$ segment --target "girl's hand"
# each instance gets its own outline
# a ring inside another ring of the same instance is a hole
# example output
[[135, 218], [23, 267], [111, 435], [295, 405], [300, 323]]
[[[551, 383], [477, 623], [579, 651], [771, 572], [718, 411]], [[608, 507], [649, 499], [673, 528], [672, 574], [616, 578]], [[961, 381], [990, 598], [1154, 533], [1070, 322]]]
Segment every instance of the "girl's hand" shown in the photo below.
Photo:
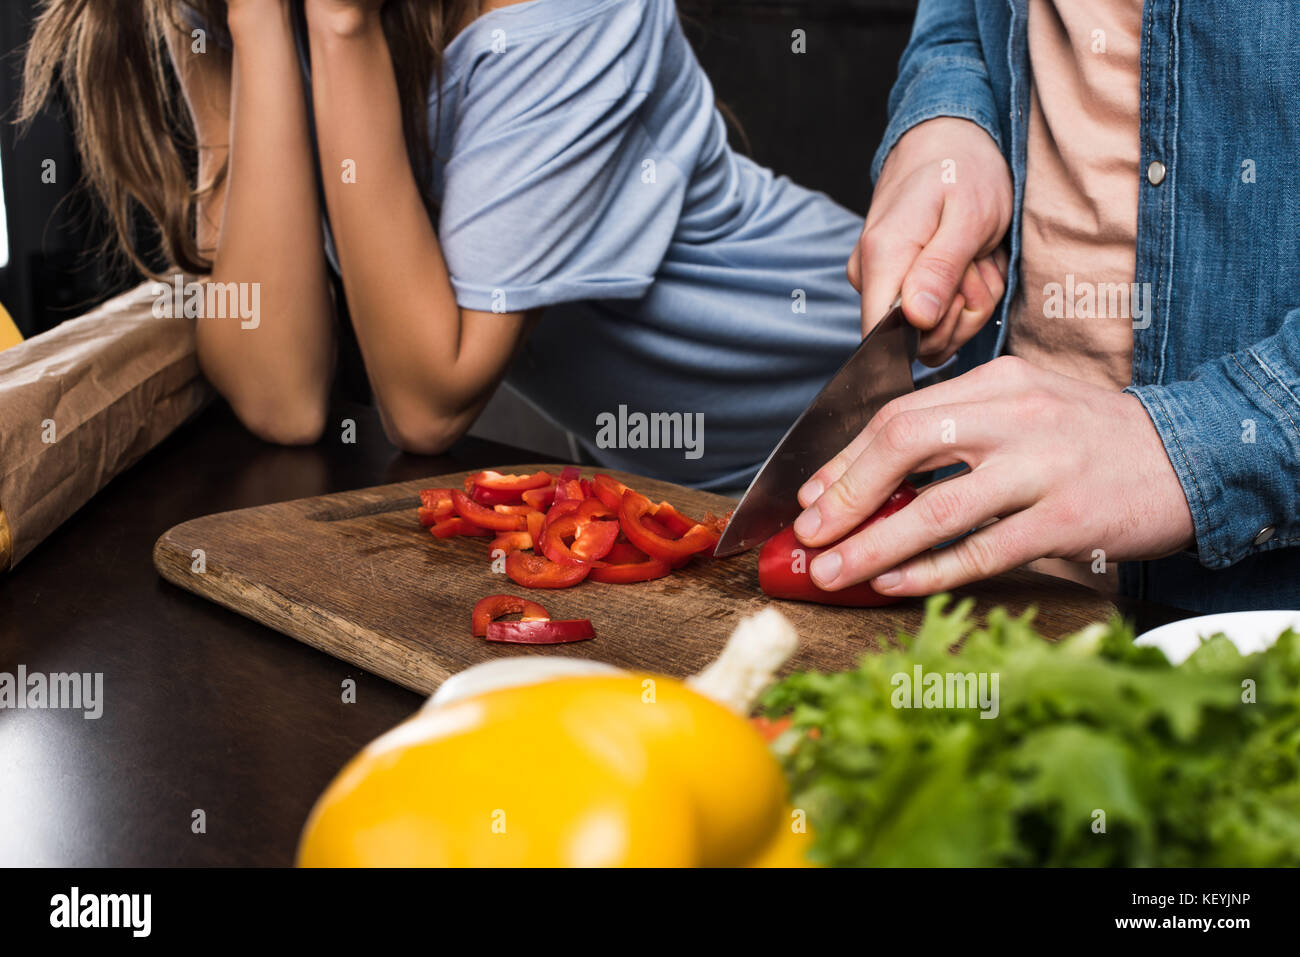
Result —
[[1000, 244], [1011, 220], [1013, 197], [1009, 168], [991, 137], [973, 121], [943, 116], [917, 125], [900, 138], [883, 166], [862, 233], [848, 263], [848, 278], [862, 294], [863, 335], [880, 320], [900, 291], [907, 320], [919, 330], [918, 357], [929, 365], [941, 365], [975, 334], [992, 315], [1004, 291], [1007, 260]]
[[[907, 475], [961, 462], [970, 470], [925, 487], [913, 503], [818, 556], [808, 568], [815, 584], [832, 591], [867, 579], [881, 595], [926, 595], [986, 578], [1046, 556], [1088, 562], [1152, 559], [1189, 547], [1194, 539], [1193, 520], [1184, 492], [1153, 424], [1138, 398], [1039, 369], [1017, 358], [1002, 357], [954, 379], [912, 393], [888, 403], [849, 446], [815, 474], [798, 494], [806, 509], [793, 527], [803, 544], [817, 548], [834, 542], [878, 508]], [[934, 548], [977, 529], [946, 548]]]

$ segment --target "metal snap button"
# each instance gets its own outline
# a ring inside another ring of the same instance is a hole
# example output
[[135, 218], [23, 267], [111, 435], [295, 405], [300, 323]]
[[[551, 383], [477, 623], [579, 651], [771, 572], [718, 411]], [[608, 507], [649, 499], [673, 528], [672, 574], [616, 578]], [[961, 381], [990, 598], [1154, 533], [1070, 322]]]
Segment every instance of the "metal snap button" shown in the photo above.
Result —
[[1148, 167], [1147, 172], [1147, 177], [1150, 184], [1154, 186], [1160, 185], [1166, 177], [1166, 167], [1161, 161], [1152, 161]]
[[1258, 531], [1253, 540], [1253, 545], [1260, 546], [1266, 543], [1274, 537], [1276, 530], [1275, 525], [1266, 525]]

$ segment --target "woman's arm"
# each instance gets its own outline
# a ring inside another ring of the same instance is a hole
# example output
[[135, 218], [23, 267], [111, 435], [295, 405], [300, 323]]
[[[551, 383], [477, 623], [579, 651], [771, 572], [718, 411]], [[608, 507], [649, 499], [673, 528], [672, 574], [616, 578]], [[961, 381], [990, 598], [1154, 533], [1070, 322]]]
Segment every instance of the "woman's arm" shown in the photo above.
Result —
[[467, 429], [487, 401], [533, 318], [521, 313], [496, 314], [459, 308], [435, 232], [427, 213], [405, 147], [399, 91], [374, 0], [309, 0], [307, 7], [313, 75], [313, 99], [325, 194], [351, 316], [386, 429], [396, 445], [411, 451], [434, 453], [444, 450]]
[[199, 203], [197, 231], [200, 248], [213, 255], [212, 283], [259, 283], [260, 308], [256, 326], [247, 328], [237, 319], [208, 318], [197, 322], [198, 355], [204, 372], [250, 430], [264, 439], [284, 443], [315, 442], [323, 430], [334, 349], [333, 306], [327, 280], [303, 86], [286, 0], [230, 0], [227, 20], [234, 47], [233, 57], [218, 52], [192, 53], [188, 34], [179, 32], [169, 38], [170, 50], [194, 119], [199, 147], [199, 183], [208, 184], [228, 157], [227, 177]]

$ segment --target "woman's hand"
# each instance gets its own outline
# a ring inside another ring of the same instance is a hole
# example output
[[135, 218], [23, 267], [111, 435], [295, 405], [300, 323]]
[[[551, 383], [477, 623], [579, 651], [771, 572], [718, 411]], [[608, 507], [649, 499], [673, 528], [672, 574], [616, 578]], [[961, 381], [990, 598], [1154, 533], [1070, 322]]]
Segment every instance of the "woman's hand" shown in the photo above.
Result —
[[[815, 474], [798, 493], [805, 510], [793, 525], [798, 539], [815, 548], [834, 542], [877, 509], [907, 475], [961, 462], [970, 470], [926, 487], [913, 503], [817, 557], [808, 569], [818, 587], [835, 590], [870, 578], [875, 590], [892, 596], [924, 595], [987, 578], [1045, 556], [1091, 562], [1151, 559], [1188, 547], [1193, 541], [1193, 521], [1184, 493], [1155, 428], [1138, 399], [1037, 368], [1019, 359], [1005, 356], [954, 379], [896, 399], [883, 407], [854, 442]], [[973, 529], [979, 529], [951, 546], [930, 550]]]
[[862, 294], [863, 335], [882, 318], [900, 291], [906, 318], [921, 331], [917, 356], [928, 365], [941, 365], [991, 317], [1005, 289], [1006, 256], [999, 246], [1011, 220], [1013, 197], [1009, 168], [991, 137], [974, 122], [943, 116], [917, 125], [899, 139], [883, 166], [862, 233], [848, 263], [848, 279]]

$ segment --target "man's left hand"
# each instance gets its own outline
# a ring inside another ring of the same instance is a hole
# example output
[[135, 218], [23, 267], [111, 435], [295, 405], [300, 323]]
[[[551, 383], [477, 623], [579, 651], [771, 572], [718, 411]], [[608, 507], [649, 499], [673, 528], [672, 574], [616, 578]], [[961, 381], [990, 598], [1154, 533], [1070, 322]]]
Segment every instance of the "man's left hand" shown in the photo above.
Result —
[[[970, 469], [924, 488], [912, 504], [816, 557], [809, 570], [818, 587], [832, 591], [870, 578], [876, 591], [893, 596], [925, 595], [993, 576], [1044, 556], [1087, 562], [1153, 559], [1190, 546], [1194, 539], [1193, 521], [1184, 493], [1155, 428], [1139, 399], [1037, 368], [1018, 358], [1002, 357], [954, 379], [911, 393], [887, 404], [851, 444], [817, 472], [798, 493], [804, 510], [793, 527], [802, 543], [817, 548], [837, 541], [879, 507], [907, 475], [964, 462]], [[943, 549], [930, 550], [973, 529], [977, 530]]]

